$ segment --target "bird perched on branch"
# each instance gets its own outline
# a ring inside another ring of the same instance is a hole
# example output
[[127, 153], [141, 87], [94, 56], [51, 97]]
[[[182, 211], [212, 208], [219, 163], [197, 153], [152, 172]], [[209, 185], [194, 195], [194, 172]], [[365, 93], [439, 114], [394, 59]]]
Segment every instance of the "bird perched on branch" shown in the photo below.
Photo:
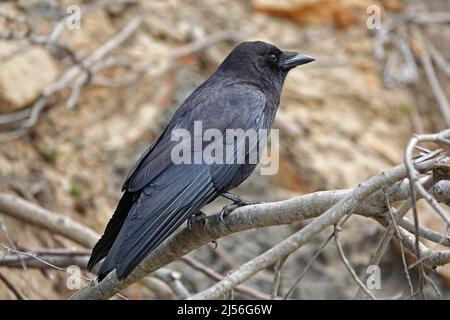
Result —
[[[203, 130], [214, 129], [221, 134], [230, 129], [254, 130], [271, 129], [279, 104], [282, 87], [287, 74], [294, 67], [314, 61], [313, 57], [293, 52], [283, 51], [272, 45], [259, 41], [242, 43], [232, 50], [215, 72], [186, 99], [171, 119], [166, 129], [139, 159], [127, 177], [122, 189], [123, 195], [103, 235], [93, 249], [88, 265], [89, 270], [105, 257], [98, 273], [99, 282], [114, 269], [119, 280], [127, 277], [138, 264], [182, 224], [191, 217], [199, 212], [202, 207], [222, 195], [239, 203], [241, 198], [226, 193], [246, 180], [254, 170], [258, 163], [240, 163], [228, 158], [222, 163], [209, 162], [191, 163], [175, 163], [173, 150], [180, 144], [173, 134], [178, 128], [195, 135], [194, 124], [200, 120]], [[233, 139], [231, 159], [236, 160], [237, 150], [249, 145], [249, 141]], [[193, 155], [197, 152], [205, 151], [207, 145], [203, 142], [196, 146], [188, 144], [184, 151]], [[228, 142], [221, 142], [220, 147], [225, 148]], [[245, 159], [249, 160], [247, 150]]]

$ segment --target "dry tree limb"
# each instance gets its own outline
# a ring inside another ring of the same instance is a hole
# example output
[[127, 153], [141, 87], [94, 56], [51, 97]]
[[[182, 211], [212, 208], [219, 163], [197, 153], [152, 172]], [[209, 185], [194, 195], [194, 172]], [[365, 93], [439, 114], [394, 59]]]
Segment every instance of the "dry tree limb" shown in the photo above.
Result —
[[[123, 29], [88, 56], [80, 61], [75, 65], [70, 68], [54, 82], [48, 85], [44, 90], [40, 98], [28, 109], [0, 116], [0, 124], [18, 123], [18, 128], [5, 134], [9, 134], [8, 138], [14, 133], [12, 137], [16, 138], [22, 134], [26, 133], [28, 129], [35, 125], [39, 118], [41, 111], [46, 107], [49, 100], [54, 94], [70, 86], [72, 90], [68, 105], [73, 106], [78, 98], [80, 89], [89, 79], [94, 72], [92, 70], [96, 64], [114, 49], [127, 40], [138, 28], [141, 21], [140, 17], [136, 17], [131, 20]], [[4, 136], [2, 140], [7, 140]]]
[[[407, 264], [405, 255], [404, 248], [401, 242], [399, 242], [400, 246], [401, 257], [404, 270], [410, 290], [411, 297], [414, 293], [414, 290], [409, 272]], [[393, 227], [398, 238], [399, 236], [400, 238], [400, 234], [394, 213], [394, 208], [391, 207], [390, 201], [386, 193], [386, 201], [391, 222], [391, 227]]]
[[[419, 263], [418, 265], [419, 275], [419, 292], [424, 299], [425, 295], [423, 290], [425, 278], [424, 277], [425, 272], [420, 255], [419, 224], [418, 212], [416, 204], [417, 200], [417, 191], [434, 210], [446, 223], [446, 229], [448, 229], [450, 225], [450, 219], [445, 211], [441, 208], [437, 202], [429, 193], [419, 181], [417, 177], [418, 173], [413, 164], [413, 151], [416, 145], [421, 142], [434, 142], [438, 144], [450, 145], [450, 141], [448, 139], [450, 136], [450, 129], [436, 134], [413, 136], [407, 146], [405, 152], [405, 167], [406, 167], [410, 184], [411, 204], [413, 213], [415, 229], [414, 236], [415, 234], [415, 242], [416, 256]], [[450, 127], [450, 110], [446, 109], [449, 114], [448, 123]], [[426, 54], [429, 63], [432, 68], [428, 54]], [[419, 36], [421, 32], [417, 31], [417, 36]]]
[[339, 239], [339, 232], [341, 232], [340, 228], [339, 228], [335, 226], [334, 231], [334, 237], [336, 246], [340, 257], [345, 267], [348, 271], [350, 274], [352, 278], [357, 284], [363, 292], [373, 300], [376, 300], [376, 298], [362, 282], [358, 277], [355, 271], [346, 257]]
[[[389, 225], [386, 229], [378, 244], [374, 254], [370, 260], [369, 265], [374, 265], [379, 266], [388, 248], [390, 242], [394, 236], [395, 232], [397, 232], [397, 236], [399, 236], [398, 231], [395, 227], [396, 224], [400, 224], [403, 222], [402, 218], [407, 214], [411, 207], [411, 201], [410, 196], [394, 214], [395, 221], [389, 216], [386, 215], [385, 218], [391, 221]], [[430, 188], [434, 186], [437, 182], [436, 177], [430, 176], [422, 183], [426, 188]], [[358, 289], [354, 299], [362, 299], [362, 290]], [[389, 199], [388, 193], [384, 190], [385, 198]], [[386, 200], [388, 212], [389, 212], [390, 203]], [[413, 233], [416, 229], [413, 223], [412, 228]], [[367, 281], [369, 275], [367, 275], [363, 281]], [[410, 184], [408, 179], [408, 181], [408, 187]]]
[[264, 253], [243, 265], [239, 268], [227, 276], [224, 280], [210, 288], [193, 296], [192, 299], [213, 299], [221, 296], [231, 288], [237, 284], [241, 283], [260, 270], [272, 264], [278, 259], [291, 253], [299, 248], [317, 234], [332, 225], [336, 223], [367, 197], [372, 193], [384, 187], [387, 187], [406, 176], [406, 168], [403, 166], [398, 166], [371, 178], [352, 190], [351, 193], [314, 220], [304, 228]]
[[[425, 278], [424, 277], [425, 271], [421, 261], [420, 253], [419, 226], [419, 215], [418, 215], [416, 202], [417, 202], [416, 193], [418, 192], [420, 196], [424, 198], [427, 203], [431, 206], [446, 223], [446, 228], [448, 229], [450, 225], [450, 219], [445, 211], [441, 208], [437, 202], [418, 180], [417, 176], [418, 172], [414, 167], [412, 154], [416, 145], [421, 142], [434, 142], [440, 144], [445, 144], [449, 145], [450, 130], [445, 130], [437, 134], [416, 136], [412, 137], [407, 146], [405, 152], [405, 165], [407, 170], [410, 188], [411, 200], [411, 204], [413, 213], [415, 230], [414, 231], [415, 238], [416, 256], [419, 263], [419, 292], [424, 299], [425, 295], [423, 290]], [[430, 58], [426, 52], [426, 49], [423, 49], [422, 62], [427, 73], [432, 71], [434, 73]], [[448, 105], [442, 105], [440, 103], [442, 114], [450, 127], [450, 110]], [[416, 33], [416, 37], [423, 41], [419, 30], [415, 29]], [[445, 96], [443, 96], [446, 104], [447, 102]], [[439, 88], [439, 82], [438, 82], [436, 83]], [[429, 77], [430, 83], [431, 85], [432, 83]], [[432, 90], [437, 94], [437, 91]], [[427, 68], [432, 68], [428, 70]]]
[[280, 286], [282, 268], [284, 264], [288, 257], [288, 256], [284, 257], [283, 257], [276, 262], [274, 269], [274, 278], [271, 296], [271, 299], [274, 299], [278, 294]]
[[[450, 247], [450, 237], [444, 235], [440, 233], [425, 227], [421, 226], [419, 226], [419, 236], [423, 238], [442, 245], [448, 247]], [[400, 221], [399, 225], [404, 228], [407, 232], [414, 233], [415, 231], [415, 226], [413, 222], [406, 218], [404, 218]]]
[[85, 226], [63, 215], [52, 212], [14, 195], [6, 193], [0, 193], [0, 212], [7, 215], [21, 220], [30, 224], [63, 236], [84, 246], [90, 248], [97, 242], [99, 237], [97, 233]]
[[[420, 263], [424, 263], [427, 268], [433, 269], [437, 267], [445, 265], [450, 263], [450, 250], [441, 251], [437, 251], [430, 249], [420, 242], [419, 243], [420, 259], [408, 266], [409, 270], [415, 267]], [[399, 239], [396, 233], [395, 236], [398, 240], [402, 241], [403, 246], [409, 250], [414, 255], [416, 251], [415, 236], [413, 233], [410, 233], [402, 228], [399, 228], [400, 237]], [[383, 218], [373, 218], [378, 222], [384, 227], [389, 227], [390, 223], [389, 219]]]
[[[59, 270], [61, 271], [70, 266], [76, 265], [82, 267], [80, 268], [85, 268], [89, 257], [85, 255], [66, 255], [42, 254], [38, 254], [33, 251], [29, 251], [24, 253], [28, 254], [23, 258], [28, 268], [39, 269], [44, 269], [53, 268], [53, 266], [60, 268]], [[20, 261], [16, 255], [11, 254], [5, 256], [0, 259], [0, 266], [4, 267], [15, 268], [21, 268]], [[92, 279], [88, 279], [89, 281]], [[38, 257], [39, 259], [35, 258]]]
[[[155, 67], [152, 62], [146, 62], [140, 65], [133, 65], [129, 63], [124, 64], [122, 60], [118, 59], [111, 59], [104, 61], [101, 60], [114, 49], [120, 45], [125, 41], [136, 31], [140, 24], [140, 17], [135, 17], [117, 34], [96, 50], [92, 54], [81, 60], [72, 51], [76, 64], [70, 68], [59, 78], [54, 82], [45, 88], [41, 96], [30, 108], [3, 115], [0, 115], [0, 125], [10, 125], [14, 124], [14, 129], [4, 132], [0, 136], [0, 141], [9, 141], [20, 137], [27, 133], [29, 128], [33, 127], [37, 122], [42, 111], [47, 105], [51, 97], [63, 89], [70, 88], [71, 92], [66, 103], [67, 109], [72, 109], [78, 100], [82, 87], [90, 83], [97, 85], [114, 87], [128, 85], [139, 79], [140, 76], [146, 75], [152, 77], [158, 77], [165, 73], [174, 66], [173, 61], [188, 55], [197, 53], [220, 42], [227, 41], [237, 42], [242, 38], [233, 33], [225, 31], [206, 36], [196, 40], [176, 50], [163, 61], [160, 65]], [[117, 65], [126, 65], [132, 69], [126, 79], [111, 79], [97, 75], [99, 71]], [[39, 42], [48, 42], [48, 38], [44, 37]], [[147, 71], [152, 66], [151, 72]], [[61, 48], [62, 44], [57, 46]], [[68, 48], [68, 52], [72, 52]]]
[[[193, 299], [214, 299], [221, 296], [236, 285], [246, 280], [254, 274], [266, 267], [271, 265], [280, 258], [286, 256], [299, 248], [317, 234], [332, 225], [336, 223], [372, 193], [378, 190], [389, 186], [399, 180], [404, 178], [407, 174], [405, 166], [398, 166], [369, 179], [351, 191], [351, 193], [314, 220], [301, 230], [259, 256], [246, 263], [230, 274], [223, 280], [210, 288], [191, 297]], [[416, 159], [416, 165], [420, 163], [420, 159]]]
[[[118, 283], [113, 272], [105, 280], [98, 284], [87, 288], [74, 296], [82, 298], [108, 298], [116, 291], [134, 282], [139, 278], [155, 270], [171, 261], [179, 259], [183, 255], [196, 248], [213, 240], [232, 233], [253, 228], [288, 223], [318, 216], [328, 208], [343, 198], [352, 194], [355, 191], [343, 190], [328, 191], [311, 194], [280, 202], [253, 205], [237, 209], [229, 216], [227, 227], [220, 223], [217, 215], [209, 216], [203, 233], [199, 229], [194, 232], [185, 229], [168, 240], [147, 258], [145, 263], [136, 269], [126, 280]], [[382, 201], [384, 195], [376, 193], [367, 200], [366, 204], [357, 208], [356, 212], [365, 212], [369, 216], [385, 210], [378, 208], [374, 209], [373, 204], [384, 205]], [[393, 199], [405, 199], [408, 195], [406, 185], [398, 182], [395, 186], [398, 193], [388, 189], [389, 196]], [[418, 163], [419, 169], [427, 171], [433, 169], [438, 165], [434, 159], [428, 159], [422, 163]], [[447, 187], [445, 185], [439, 192], [441, 200], [446, 198]], [[89, 292], [89, 296], [84, 296]]]
[[[419, 236], [423, 236], [430, 240], [444, 245], [448, 244], [449, 238], [432, 230], [421, 227], [418, 222], [416, 203], [418, 199], [423, 197], [432, 207], [443, 218], [447, 225], [449, 220], [446, 213], [437, 203], [435, 196], [429, 193], [437, 193], [428, 190], [436, 186], [438, 181], [448, 174], [446, 172], [441, 174], [438, 170], [433, 172], [433, 176], [428, 177], [422, 184], [417, 177], [417, 173], [413, 165], [413, 161], [412, 152], [419, 142], [434, 142], [438, 144], [449, 144], [447, 139], [450, 135], [450, 130], [445, 130], [437, 134], [414, 136], [410, 141], [405, 152], [405, 165], [408, 170], [408, 180], [411, 196], [408, 200], [404, 202], [400, 208], [395, 214], [395, 218], [385, 217], [391, 221], [390, 225], [386, 230], [369, 264], [372, 265], [379, 265], [394, 234], [397, 233], [397, 238], [400, 238], [399, 232], [397, 224], [405, 228], [412, 234], [416, 235], [415, 242], [417, 259], [421, 262], [419, 246]], [[413, 209], [415, 220], [414, 224], [404, 218], [411, 207]], [[424, 272], [420, 266], [419, 275], [420, 273], [420, 287], [419, 289], [422, 293], [423, 285]], [[358, 290], [355, 298], [361, 298], [362, 290]], [[406, 274], [410, 288], [411, 283], [407, 269]], [[419, 194], [416, 195], [415, 189], [419, 189]], [[401, 249], [403, 249], [402, 243], [400, 241]], [[444, 162], [443, 167], [448, 167]], [[387, 199], [390, 197], [385, 193]]]
[[[241, 220], [245, 222], [243, 230], [253, 228], [286, 224], [316, 217], [343, 198], [352, 192], [348, 189], [342, 190], [322, 191], [282, 201], [248, 206], [237, 209], [233, 214], [242, 214]], [[84, 246], [90, 248], [95, 244], [99, 237], [96, 232], [66, 216], [48, 210], [12, 194], [0, 192], [0, 213], [7, 215], [48, 231], [63, 236]], [[385, 211], [382, 192], [374, 194], [356, 209], [356, 213], [368, 217], [378, 216]], [[438, 201], [449, 203], [450, 199], [450, 181], [442, 181], [429, 190]], [[386, 189], [391, 201], [405, 200], [408, 196], [408, 184], [406, 180]], [[224, 235], [240, 231], [237, 225], [236, 230], [222, 231]], [[208, 220], [212, 223], [216, 216], [210, 216]], [[426, 165], [431, 167], [434, 163], [430, 160]]]
[[89, 278], [79, 274], [73, 273], [68, 271], [63, 267], [54, 264], [40, 257], [35, 253], [26, 252], [13, 249], [7, 246], [2, 243], [0, 243], [0, 247], [8, 252], [12, 254], [19, 254], [37, 261], [46, 266], [53, 269], [67, 273], [67, 274], [75, 276], [90, 282], [92, 279]]

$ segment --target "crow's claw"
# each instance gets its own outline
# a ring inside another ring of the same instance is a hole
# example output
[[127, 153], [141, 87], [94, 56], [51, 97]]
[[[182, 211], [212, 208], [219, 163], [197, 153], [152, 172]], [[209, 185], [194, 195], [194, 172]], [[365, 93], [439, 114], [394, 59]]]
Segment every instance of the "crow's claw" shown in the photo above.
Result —
[[232, 205], [228, 205], [224, 207], [223, 207], [219, 215], [220, 219], [221, 222], [226, 225], [225, 218], [234, 210], [239, 207], [239, 206], [235, 204], [230, 204]]
[[197, 223], [201, 223], [203, 226], [206, 222], [206, 219], [207, 215], [200, 211], [188, 218], [187, 222], [187, 226], [191, 232], [192, 230], [193, 225]]

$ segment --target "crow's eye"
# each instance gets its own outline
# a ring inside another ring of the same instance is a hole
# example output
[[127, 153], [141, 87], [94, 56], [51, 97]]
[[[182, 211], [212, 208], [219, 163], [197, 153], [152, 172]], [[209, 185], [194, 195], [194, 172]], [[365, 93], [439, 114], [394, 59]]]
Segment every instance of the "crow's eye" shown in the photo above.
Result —
[[277, 57], [275, 54], [270, 54], [269, 56], [269, 60], [272, 62], [276, 62], [278, 58]]

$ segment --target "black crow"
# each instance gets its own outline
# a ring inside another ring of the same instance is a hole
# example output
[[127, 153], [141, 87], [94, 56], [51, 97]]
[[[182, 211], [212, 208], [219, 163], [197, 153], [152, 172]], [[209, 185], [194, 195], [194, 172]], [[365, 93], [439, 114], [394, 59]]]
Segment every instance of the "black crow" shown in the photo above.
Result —
[[[184, 222], [200, 211], [203, 206], [242, 183], [255, 169], [257, 163], [174, 163], [171, 152], [179, 142], [172, 136], [175, 129], [185, 129], [192, 134], [195, 121], [201, 121], [203, 130], [214, 128], [223, 133], [228, 129], [258, 130], [263, 129], [270, 130], [279, 104], [283, 84], [288, 71], [297, 66], [314, 61], [313, 57], [293, 52], [283, 51], [272, 45], [259, 41], [242, 43], [232, 50], [215, 72], [186, 99], [174, 115], [163, 133], [145, 152], [137, 162], [127, 177], [122, 189], [123, 195], [103, 235], [93, 249], [88, 265], [89, 270], [102, 259], [106, 257], [98, 272], [99, 282], [115, 268], [118, 279], [124, 279], [144, 258], [158, 246]], [[201, 152], [206, 147], [203, 142], [199, 148]], [[191, 147], [192, 154], [199, 151]], [[236, 151], [242, 145], [234, 146]], [[233, 141], [239, 145], [243, 142]]]

